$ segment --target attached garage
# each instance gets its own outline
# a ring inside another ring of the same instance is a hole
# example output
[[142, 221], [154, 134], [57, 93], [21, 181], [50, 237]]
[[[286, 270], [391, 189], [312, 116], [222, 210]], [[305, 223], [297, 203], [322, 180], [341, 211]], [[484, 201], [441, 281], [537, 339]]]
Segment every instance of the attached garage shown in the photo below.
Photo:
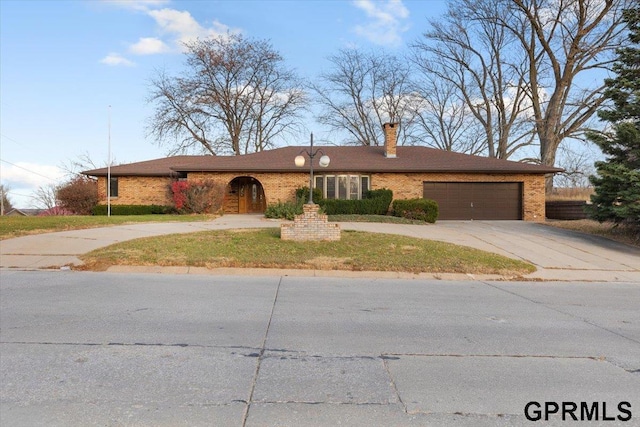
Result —
[[522, 220], [522, 183], [518, 182], [423, 182], [423, 198], [435, 200], [439, 206], [439, 220]]

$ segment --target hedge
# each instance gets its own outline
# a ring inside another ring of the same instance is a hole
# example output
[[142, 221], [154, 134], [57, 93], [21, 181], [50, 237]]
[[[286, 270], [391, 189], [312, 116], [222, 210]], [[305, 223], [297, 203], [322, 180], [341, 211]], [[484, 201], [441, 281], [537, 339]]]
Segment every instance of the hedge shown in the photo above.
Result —
[[357, 200], [323, 199], [318, 203], [323, 207], [326, 214], [331, 215], [387, 215], [393, 196], [392, 191], [387, 189], [366, 191], [363, 199]]
[[395, 216], [424, 221], [431, 223], [435, 223], [438, 216], [438, 206], [435, 201], [428, 199], [408, 199], [404, 200], [397, 200], [393, 201], [393, 215]]
[[[365, 198], [361, 200], [347, 200], [323, 199], [321, 191], [315, 187], [314, 192], [314, 202], [320, 206], [320, 212], [329, 215], [351, 214], [362, 215], [387, 215], [393, 196], [392, 190], [384, 189], [367, 191], [364, 195]], [[302, 206], [308, 201], [309, 190], [307, 186], [296, 190], [296, 202], [280, 202], [268, 206], [265, 212], [266, 218], [281, 218], [292, 219], [303, 212]]]
[[[176, 209], [170, 206], [154, 205], [111, 205], [111, 215], [139, 215], [162, 214], [172, 214], [176, 213]], [[107, 215], [107, 205], [98, 205], [93, 208], [92, 213], [94, 215]]]

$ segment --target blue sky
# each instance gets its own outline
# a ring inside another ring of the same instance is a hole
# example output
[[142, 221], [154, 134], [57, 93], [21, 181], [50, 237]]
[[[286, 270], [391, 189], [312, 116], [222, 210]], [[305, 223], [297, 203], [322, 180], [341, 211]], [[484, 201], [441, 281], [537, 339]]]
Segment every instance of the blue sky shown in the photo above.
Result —
[[[401, 51], [427, 29], [427, 20], [445, 13], [446, 1], [374, 0], [249, 1], [89, 0], [65, 1], [0, 0], [0, 180], [11, 189], [10, 198], [15, 206], [25, 208], [33, 206], [33, 192], [41, 185], [61, 182], [64, 176], [60, 166], [86, 153], [99, 166], [106, 165], [110, 130], [112, 155], [119, 164], [162, 157], [167, 152], [145, 136], [145, 123], [154, 108], [145, 101], [149, 93], [148, 81], [157, 69], [163, 68], [173, 74], [183, 68], [184, 58], [180, 48], [180, 41], [237, 30], [247, 36], [269, 40], [301, 76], [312, 79], [329, 66], [326, 58], [344, 47]], [[306, 127], [321, 137], [324, 130], [311, 120]]]

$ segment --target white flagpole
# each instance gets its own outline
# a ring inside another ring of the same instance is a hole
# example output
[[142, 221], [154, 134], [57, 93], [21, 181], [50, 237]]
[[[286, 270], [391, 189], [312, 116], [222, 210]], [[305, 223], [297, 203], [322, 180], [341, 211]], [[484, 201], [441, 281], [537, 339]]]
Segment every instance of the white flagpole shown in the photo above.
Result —
[[111, 195], [111, 105], [108, 106], [108, 163], [107, 170], [108, 168], [107, 181], [107, 212], [109, 218], [111, 215], [111, 205], [110, 201]]

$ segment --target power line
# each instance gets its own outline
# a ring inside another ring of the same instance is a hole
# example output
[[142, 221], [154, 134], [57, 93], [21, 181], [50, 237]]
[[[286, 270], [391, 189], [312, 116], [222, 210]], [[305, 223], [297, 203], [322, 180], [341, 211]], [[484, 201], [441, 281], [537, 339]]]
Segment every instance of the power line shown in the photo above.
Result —
[[16, 192], [10, 190], [5, 192], [10, 196], [18, 196], [30, 198], [35, 198], [38, 196], [24, 194], [18, 193], [14, 193]]
[[0, 133], [0, 136], [17, 144], [22, 146], [23, 144], [16, 140], [5, 135]]
[[28, 169], [23, 167], [7, 161], [2, 159], [0, 159], [1, 162], [6, 163], [15, 167], [26, 171], [33, 174], [47, 179], [51, 181], [56, 181], [56, 179], [51, 178], [34, 171]]

